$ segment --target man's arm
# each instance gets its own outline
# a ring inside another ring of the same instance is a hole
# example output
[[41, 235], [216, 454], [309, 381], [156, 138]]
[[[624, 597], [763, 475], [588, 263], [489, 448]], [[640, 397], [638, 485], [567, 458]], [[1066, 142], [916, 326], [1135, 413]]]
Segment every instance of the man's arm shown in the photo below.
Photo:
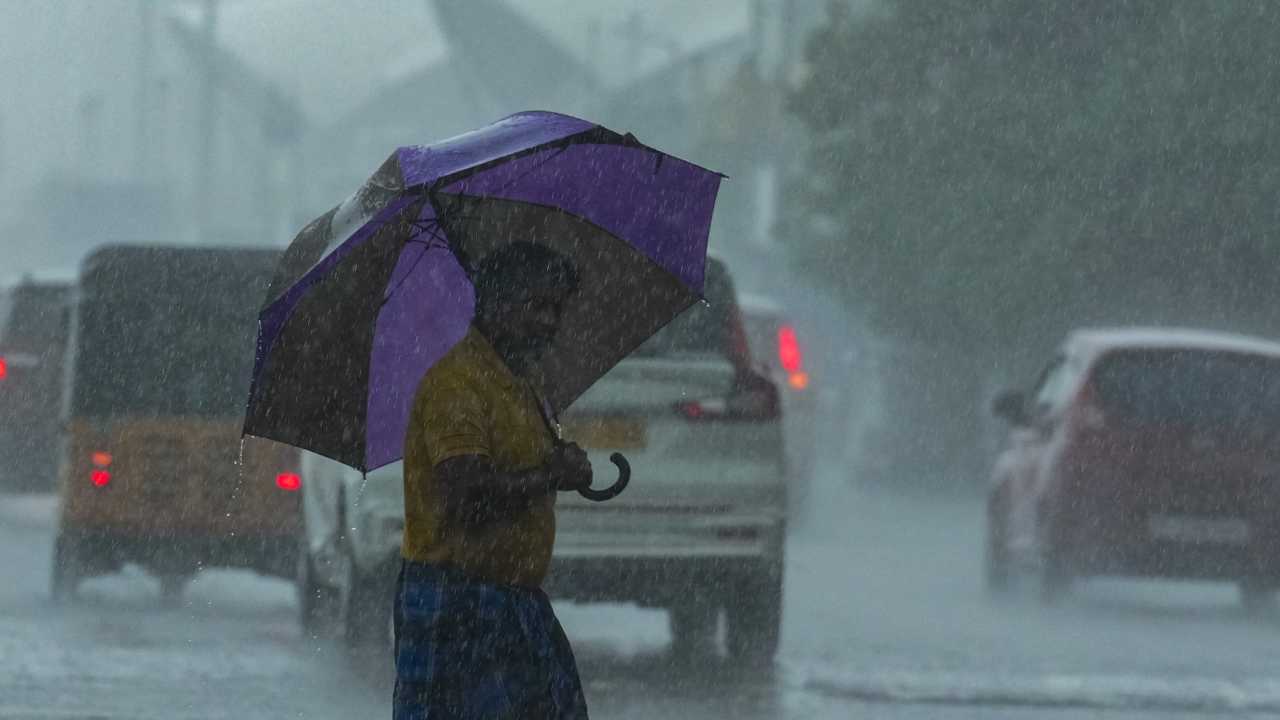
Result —
[[450, 520], [464, 527], [474, 527], [510, 517], [526, 510], [555, 491], [573, 491], [590, 486], [592, 479], [591, 466], [586, 454], [576, 443], [569, 443], [557, 448], [544, 464], [523, 471], [508, 473], [496, 471], [487, 455], [462, 455], [442, 460], [433, 471], [433, 480], [442, 497], [445, 512]]

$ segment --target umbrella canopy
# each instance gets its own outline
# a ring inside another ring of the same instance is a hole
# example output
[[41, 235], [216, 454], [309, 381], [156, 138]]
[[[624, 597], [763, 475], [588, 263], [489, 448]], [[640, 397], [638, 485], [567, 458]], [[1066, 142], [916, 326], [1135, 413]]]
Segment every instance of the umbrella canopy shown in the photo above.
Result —
[[697, 299], [702, 289], [708, 234], [721, 175], [667, 155], [593, 123], [554, 113], [530, 112], [515, 115], [476, 131], [434, 145], [399, 148], [355, 195], [307, 226], [285, 251], [262, 310], [245, 433], [291, 444], [365, 471], [400, 460], [413, 394], [423, 374], [464, 336], [474, 312], [474, 292], [467, 274], [489, 253], [516, 241], [538, 242], [563, 253], [578, 270], [582, 283], [565, 310], [561, 330], [533, 373], [555, 411], [562, 411], [608, 370]]

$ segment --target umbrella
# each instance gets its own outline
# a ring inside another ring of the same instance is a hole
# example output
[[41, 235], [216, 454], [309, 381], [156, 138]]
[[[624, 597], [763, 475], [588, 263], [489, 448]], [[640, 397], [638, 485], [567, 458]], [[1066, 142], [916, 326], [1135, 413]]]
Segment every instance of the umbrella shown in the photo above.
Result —
[[[422, 375], [464, 336], [474, 311], [474, 292], [467, 273], [489, 253], [519, 239], [544, 244], [564, 254], [577, 267], [582, 283], [565, 310], [561, 330], [534, 371], [555, 414], [566, 408], [608, 370], [701, 296], [709, 228], [721, 175], [647, 147], [634, 138], [576, 118], [548, 112], [526, 112], [434, 145], [399, 148], [351, 198], [305, 227], [283, 254], [260, 315], [257, 349], [244, 432], [300, 447], [365, 472], [401, 459], [412, 398]], [[628, 474], [623, 457], [614, 455], [623, 477]]]

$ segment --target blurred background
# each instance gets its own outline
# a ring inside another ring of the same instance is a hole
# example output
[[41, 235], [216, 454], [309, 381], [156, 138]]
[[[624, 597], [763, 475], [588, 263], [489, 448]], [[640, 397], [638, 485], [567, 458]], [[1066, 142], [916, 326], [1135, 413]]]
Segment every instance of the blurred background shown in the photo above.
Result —
[[[786, 107], [802, 71], [808, 34], [825, 20], [827, 5], [819, 0], [710, 0], [706, 2], [391, 0], [355, 5], [340, 0], [173, 2], [155, 0], [69, 1], [62, 4], [11, 2], [2, 7], [0, 89], [8, 99], [0, 124], [0, 241], [5, 249], [0, 282], [66, 280], [91, 249], [113, 241], [283, 248], [304, 225], [346, 198], [399, 146], [436, 142], [522, 110], [545, 109], [586, 117], [726, 175], [713, 227], [712, 248], [730, 263], [741, 291], [782, 303], [801, 328], [799, 337], [814, 377], [852, 360], [856, 322], [836, 289], [792, 273], [781, 212], [789, 182], [805, 173], [805, 129]], [[841, 387], [814, 383], [812, 395]]]
[[1265, 4], [1146, 3], [1097, 0], [976, 0], [939, 7], [923, 0], [701, 0], [692, 3], [613, 0], [381, 0], [355, 5], [339, 0], [49, 0], [0, 6], [0, 244], [0, 282], [71, 274], [88, 249], [113, 241], [282, 247], [308, 221], [338, 203], [398, 146], [429, 143], [532, 107], [582, 115], [728, 175], [716, 216], [712, 245], [729, 260], [744, 292], [780, 299], [795, 316], [822, 392], [852, 393], [837, 404], [855, 416], [842, 447], [877, 446], [875, 459], [851, 452], [863, 480], [948, 487], [980, 485], [995, 440], [979, 409], [998, 387], [1026, 377], [1066, 330], [1082, 324], [1172, 323], [1274, 333], [1273, 227], [1276, 222], [1274, 20]]

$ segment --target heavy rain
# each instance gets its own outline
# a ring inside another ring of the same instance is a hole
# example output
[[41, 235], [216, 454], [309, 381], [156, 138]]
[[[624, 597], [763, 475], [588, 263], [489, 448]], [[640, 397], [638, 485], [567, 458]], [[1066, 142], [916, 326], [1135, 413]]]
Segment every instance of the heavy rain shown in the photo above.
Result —
[[643, 718], [765, 720], [824, 718], [1250, 718], [1280, 715], [1280, 271], [1280, 7], [1267, 0], [0, 0], [0, 718]]

